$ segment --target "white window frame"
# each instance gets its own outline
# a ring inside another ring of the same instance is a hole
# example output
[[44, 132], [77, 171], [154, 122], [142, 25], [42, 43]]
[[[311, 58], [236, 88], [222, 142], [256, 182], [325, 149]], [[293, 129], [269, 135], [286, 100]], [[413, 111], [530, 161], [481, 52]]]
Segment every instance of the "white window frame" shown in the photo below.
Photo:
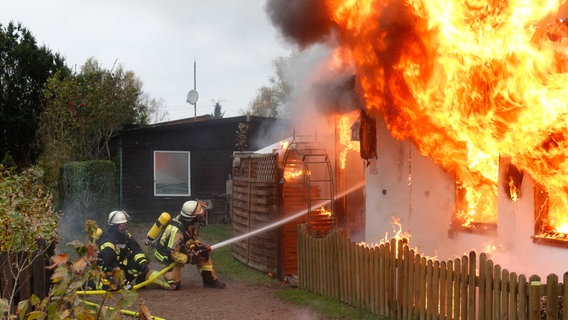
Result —
[[[179, 196], [180, 197], [184, 197], [191, 196], [191, 172], [190, 168], [191, 158], [191, 153], [188, 151], [179, 151], [159, 150], [155, 150], [153, 154], [153, 176], [154, 192], [154, 196], [166, 196], [171, 197], [171, 196], [175, 197]], [[158, 183], [159, 183], [157, 175], [158, 175], [157, 170], [156, 162], [158, 154], [167, 154], [183, 154], [187, 155], [187, 193], [158, 193]]]

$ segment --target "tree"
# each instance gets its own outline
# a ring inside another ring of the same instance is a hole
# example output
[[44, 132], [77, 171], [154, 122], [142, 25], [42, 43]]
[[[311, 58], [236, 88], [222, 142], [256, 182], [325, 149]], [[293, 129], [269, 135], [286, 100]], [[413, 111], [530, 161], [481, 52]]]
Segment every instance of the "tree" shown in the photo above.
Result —
[[217, 119], [219, 118], [223, 118], [224, 114], [224, 112], [222, 112], [222, 108], [221, 101], [220, 102], [219, 100], [215, 102], [214, 108], [214, 112], [210, 115], [214, 116], [212, 117]]
[[249, 108], [243, 113], [266, 117], [282, 117], [287, 116], [287, 108], [291, 99], [291, 86], [287, 79], [287, 71], [294, 56], [293, 55], [287, 58], [281, 57], [274, 60], [273, 64], [275, 68], [275, 75], [269, 79], [270, 84], [262, 87], [258, 89], [257, 94], [253, 101], [249, 104]]
[[149, 115], [149, 119], [148, 123], [152, 124], [167, 121], [169, 118], [169, 113], [166, 107], [162, 98], [158, 99], [150, 98], [149, 94], [144, 94], [142, 99], [147, 106]]
[[250, 103], [249, 108], [248, 114], [265, 117], [278, 117], [279, 113], [279, 105], [276, 91], [273, 87], [263, 86], [257, 91], [257, 95], [254, 100]]
[[0, 25], [0, 143], [0, 159], [10, 154], [18, 166], [22, 168], [30, 166], [36, 159], [41, 150], [39, 145], [35, 143], [37, 130], [39, 122], [39, 116], [43, 109], [41, 102], [41, 93], [44, 85], [49, 77], [59, 70], [61, 74], [69, 74], [70, 70], [65, 66], [63, 58], [58, 54], [54, 54], [44, 46], [39, 47], [33, 35], [20, 24], [9, 23], [5, 28]]
[[143, 97], [142, 84], [131, 71], [124, 71], [120, 65], [114, 70], [104, 70], [95, 59], [91, 58], [82, 67], [80, 73], [65, 77], [59, 72], [49, 79], [43, 94], [44, 98], [45, 109], [40, 118], [40, 142], [44, 147], [44, 151], [41, 156], [41, 163], [52, 169], [48, 176], [52, 180], [57, 177], [62, 164], [68, 161], [101, 160], [110, 158], [109, 140], [123, 125], [140, 124], [147, 123], [149, 115], [148, 100]]

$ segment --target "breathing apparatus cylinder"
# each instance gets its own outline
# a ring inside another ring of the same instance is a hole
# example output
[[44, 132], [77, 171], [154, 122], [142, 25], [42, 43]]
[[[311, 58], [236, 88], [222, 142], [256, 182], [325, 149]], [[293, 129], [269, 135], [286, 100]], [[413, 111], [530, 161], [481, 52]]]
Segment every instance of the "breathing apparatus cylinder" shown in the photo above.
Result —
[[147, 239], [146, 244], [149, 244], [155, 241], [157, 238], [162, 232], [165, 227], [169, 222], [171, 218], [170, 214], [167, 212], [162, 212], [156, 221], [147, 234]]
[[102, 235], [103, 231], [101, 228], [97, 228], [93, 235], [92, 236], [93, 240], [97, 241], [100, 237]]

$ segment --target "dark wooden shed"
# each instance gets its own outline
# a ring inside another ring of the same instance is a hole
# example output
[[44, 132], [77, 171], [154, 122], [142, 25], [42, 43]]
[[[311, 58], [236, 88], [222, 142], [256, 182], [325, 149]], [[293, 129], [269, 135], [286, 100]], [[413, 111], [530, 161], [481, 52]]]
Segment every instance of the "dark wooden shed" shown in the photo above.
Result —
[[[178, 213], [183, 202], [189, 199], [196, 198], [209, 201], [210, 205], [208, 212], [209, 222], [218, 222], [229, 219], [227, 184], [232, 171], [233, 152], [240, 151], [257, 150], [289, 136], [290, 128], [287, 120], [250, 116], [242, 116], [226, 118], [215, 118], [205, 116], [143, 126], [125, 127], [113, 137], [111, 154], [116, 161], [118, 169], [119, 205], [138, 221], [152, 221], [162, 212], [166, 211], [173, 215]], [[239, 137], [241, 148], [237, 147]]]

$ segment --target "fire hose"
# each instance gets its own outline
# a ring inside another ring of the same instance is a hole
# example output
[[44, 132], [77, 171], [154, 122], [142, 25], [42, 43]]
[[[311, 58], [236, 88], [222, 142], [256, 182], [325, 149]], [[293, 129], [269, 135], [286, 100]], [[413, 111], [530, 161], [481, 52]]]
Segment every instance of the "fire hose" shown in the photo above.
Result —
[[[130, 316], [135, 317], [139, 317], [141, 313], [137, 312], [128, 310], [119, 310], [120, 313]], [[82, 303], [93, 306], [99, 307], [99, 304], [90, 301], [82, 300], [81, 299]], [[158, 320], [166, 320], [165, 318], [155, 317], [157, 316], [151, 316], [151, 319]], [[110, 310], [114, 310], [115, 308], [110, 307], [106, 306], [102, 306], [105, 308]]]
[[[138, 289], [143, 287], [147, 285], [152, 282], [165, 273], [171, 269], [176, 263], [174, 262], [169, 265], [143, 282], [132, 287], [132, 289]], [[90, 290], [86, 291], [77, 291], [77, 294], [90, 295], [102, 294], [106, 294], [108, 292], [105, 290]], [[139, 317], [139, 313], [134, 311], [126, 310], [123, 309], [118, 311], [126, 315], [134, 317]], [[89, 301], [81, 299], [81, 302], [93, 306], [99, 306], [99, 304]], [[152, 319], [157, 320], [165, 320], [167, 319], [151, 316]], [[107, 309], [113, 310], [115, 309], [111, 307], [105, 306], [103, 307]]]
[[[168, 271], [175, 266], [176, 262], [174, 262], [169, 265], [143, 282], [140, 283], [133, 286], [132, 289], [138, 289], [143, 287], [151, 283], [159, 277]], [[84, 291], [77, 291], [77, 294], [82, 295], [92, 295], [105, 294], [109, 291], [105, 290], [88, 290]]]

